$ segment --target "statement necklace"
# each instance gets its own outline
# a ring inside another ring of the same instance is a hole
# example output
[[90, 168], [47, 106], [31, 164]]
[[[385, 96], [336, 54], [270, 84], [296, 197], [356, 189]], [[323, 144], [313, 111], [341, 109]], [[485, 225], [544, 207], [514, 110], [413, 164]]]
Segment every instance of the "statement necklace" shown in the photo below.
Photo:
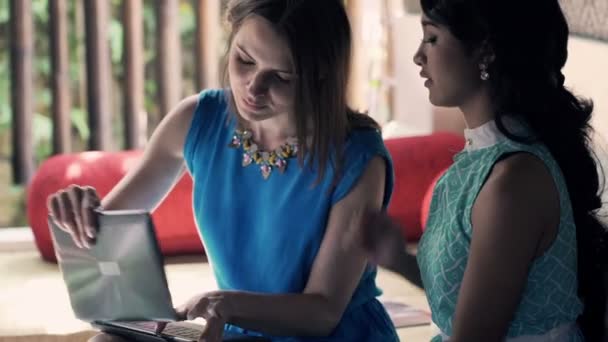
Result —
[[284, 173], [289, 159], [297, 155], [297, 138], [293, 137], [287, 138], [285, 143], [273, 151], [269, 152], [261, 150], [258, 146], [252, 139], [252, 132], [248, 130], [243, 130], [237, 129], [234, 134], [228, 147], [236, 149], [242, 147], [243, 153], [242, 162], [242, 166], [246, 167], [255, 162], [259, 167], [263, 177], [266, 181], [272, 172], [273, 168], [277, 168], [280, 173]]

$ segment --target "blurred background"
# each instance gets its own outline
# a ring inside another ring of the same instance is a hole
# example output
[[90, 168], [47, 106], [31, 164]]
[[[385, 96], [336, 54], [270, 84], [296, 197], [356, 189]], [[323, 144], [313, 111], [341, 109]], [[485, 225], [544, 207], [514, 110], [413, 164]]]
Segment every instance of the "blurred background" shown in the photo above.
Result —
[[[181, 98], [206, 88], [219, 86], [219, 70], [225, 47], [226, 31], [221, 20], [226, 0], [0, 0], [0, 228], [28, 226], [25, 216], [25, 188], [41, 162], [55, 154], [94, 150], [117, 150], [140, 149], [163, 116]], [[382, 124], [385, 137], [422, 135], [447, 130], [461, 135], [464, 124], [457, 110], [432, 107], [412, 59], [421, 38], [418, 0], [346, 0], [355, 40], [353, 71], [349, 96], [353, 106], [368, 113]], [[608, 44], [605, 40], [608, 30], [608, 4], [605, 0], [591, 1], [561, 0], [575, 27], [570, 44], [570, 57], [565, 69], [566, 83], [577, 93], [593, 99], [597, 105], [593, 124], [598, 132], [597, 143], [602, 146], [608, 134]]]

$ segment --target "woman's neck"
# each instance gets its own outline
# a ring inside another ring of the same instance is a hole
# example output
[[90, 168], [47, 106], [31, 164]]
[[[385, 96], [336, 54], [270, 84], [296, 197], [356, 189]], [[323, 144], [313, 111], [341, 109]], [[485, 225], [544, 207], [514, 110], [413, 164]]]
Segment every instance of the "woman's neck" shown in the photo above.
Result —
[[488, 91], [485, 86], [481, 91], [460, 106], [460, 108], [463, 113], [467, 128], [472, 129], [480, 126], [494, 119], [495, 115]]
[[297, 133], [295, 121], [286, 115], [282, 116], [260, 121], [249, 121], [244, 123], [245, 127], [244, 128], [252, 132], [253, 140], [264, 150], [270, 151], [275, 149], [284, 144], [288, 138], [296, 137]]

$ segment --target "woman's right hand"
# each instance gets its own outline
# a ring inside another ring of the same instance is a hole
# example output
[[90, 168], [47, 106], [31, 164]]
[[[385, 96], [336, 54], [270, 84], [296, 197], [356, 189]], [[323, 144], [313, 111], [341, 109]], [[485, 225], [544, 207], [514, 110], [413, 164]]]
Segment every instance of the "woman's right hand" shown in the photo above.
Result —
[[364, 249], [368, 252], [370, 261], [380, 266], [396, 271], [401, 263], [401, 260], [406, 253], [405, 250], [406, 242], [401, 225], [393, 218], [388, 215], [384, 212], [367, 212], [362, 221], [361, 234], [360, 239]]
[[77, 246], [81, 248], [89, 248], [95, 241], [97, 230], [97, 219], [96, 210], [100, 210], [101, 201], [95, 189], [89, 186], [84, 186], [72, 185], [67, 188], [59, 191], [49, 196], [47, 200], [47, 206], [50, 217], [60, 228], [69, 233]]

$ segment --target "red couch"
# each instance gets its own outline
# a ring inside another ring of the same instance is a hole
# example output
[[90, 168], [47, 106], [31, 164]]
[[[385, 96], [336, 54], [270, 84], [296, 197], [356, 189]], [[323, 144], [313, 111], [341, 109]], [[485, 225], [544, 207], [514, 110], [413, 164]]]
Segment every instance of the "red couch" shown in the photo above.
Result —
[[[422, 227], [428, 213], [428, 204], [433, 185], [439, 174], [451, 164], [453, 155], [462, 149], [464, 141], [462, 137], [451, 133], [436, 133], [426, 136], [396, 138], [386, 140], [386, 145], [393, 158], [396, 181], [392, 200], [388, 210], [389, 214], [398, 219], [405, 228], [405, 233], [409, 241], [417, 241], [422, 233]], [[138, 160], [142, 151], [98, 152], [93, 151], [55, 156], [43, 162], [37, 171], [27, 190], [27, 216], [35, 237], [35, 241], [43, 259], [50, 261], [56, 260], [47, 222], [46, 200], [49, 195], [72, 184], [93, 185], [102, 198]], [[164, 255], [171, 255], [204, 252], [195, 227], [191, 205], [192, 180], [189, 175], [185, 175], [174, 188], [152, 216], [156, 228], [160, 247]]]
[[387, 212], [399, 221], [405, 230], [404, 234], [409, 242], [416, 242], [421, 237], [430, 205], [430, 200], [435, 183], [443, 172], [452, 164], [454, 155], [464, 148], [464, 137], [455, 134], [444, 132], [439, 132], [424, 136], [406, 137], [390, 139], [386, 139], [385, 143], [392, 157], [395, 176], [395, 183], [392, 198]]

